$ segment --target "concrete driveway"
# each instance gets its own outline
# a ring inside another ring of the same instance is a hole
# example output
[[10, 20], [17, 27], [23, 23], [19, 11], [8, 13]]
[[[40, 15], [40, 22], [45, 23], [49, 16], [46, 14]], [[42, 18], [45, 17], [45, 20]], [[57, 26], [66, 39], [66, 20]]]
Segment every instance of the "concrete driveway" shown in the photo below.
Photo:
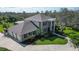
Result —
[[4, 47], [14, 51], [77, 51], [77, 49], [75, 49], [68, 44], [64, 45], [28, 45], [25, 47], [22, 46], [10, 38], [6, 37], [1, 33], [0, 34], [0, 47]]

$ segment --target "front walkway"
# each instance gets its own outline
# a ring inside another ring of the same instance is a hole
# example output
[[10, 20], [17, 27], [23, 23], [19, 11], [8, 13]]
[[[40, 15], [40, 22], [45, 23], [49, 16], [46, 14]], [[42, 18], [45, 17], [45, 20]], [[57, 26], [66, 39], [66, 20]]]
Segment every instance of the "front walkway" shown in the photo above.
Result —
[[75, 49], [72, 47], [71, 47], [69, 43], [65, 45], [28, 45], [25, 47], [22, 46], [10, 38], [5, 37], [1, 32], [0, 35], [0, 47], [4, 47], [14, 51], [77, 51], [77, 49]]

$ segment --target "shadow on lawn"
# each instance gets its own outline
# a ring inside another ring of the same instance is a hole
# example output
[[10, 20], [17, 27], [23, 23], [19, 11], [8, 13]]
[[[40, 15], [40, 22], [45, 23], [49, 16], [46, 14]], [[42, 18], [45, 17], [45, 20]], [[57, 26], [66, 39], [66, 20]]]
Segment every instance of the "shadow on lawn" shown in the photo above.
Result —
[[35, 43], [34, 42], [44, 37], [45, 36], [36, 36], [36, 37], [26, 40], [20, 43], [26, 46], [27, 45], [32, 44], [30, 45], [35, 45]]
[[[28, 45], [36, 45], [35, 41], [40, 40], [42, 41], [47, 40], [53, 41], [54, 40], [58, 37], [57, 36], [53, 34], [48, 34], [50, 35], [45, 35], [41, 36], [39, 35], [33, 38], [26, 40], [22, 42], [18, 42], [18, 40], [17, 39], [12, 37], [8, 35], [9, 36], [5, 36], [11, 38], [22, 46], [24, 47]], [[53, 39], [52, 40], [52, 38], [53, 38]]]
[[[52, 35], [40, 36], [41, 35], [37, 36], [31, 39], [29, 39], [25, 41], [20, 43], [21, 44], [25, 47], [27, 45], [31, 44], [32, 45], [36, 45], [35, 41], [39, 40], [44, 41], [44, 40], [48, 40], [52, 41], [56, 39], [58, 37], [56, 35]], [[53, 38], [53, 39], [52, 40], [52, 38]]]
[[41, 38], [45, 36], [40, 36], [40, 35], [30, 39], [26, 40], [22, 42], [20, 42], [15, 38], [9, 35], [5, 35], [5, 37], [10, 38], [18, 43], [22, 46], [24, 47], [28, 45], [34, 45], [36, 43], [33, 43], [37, 40], [41, 39]]

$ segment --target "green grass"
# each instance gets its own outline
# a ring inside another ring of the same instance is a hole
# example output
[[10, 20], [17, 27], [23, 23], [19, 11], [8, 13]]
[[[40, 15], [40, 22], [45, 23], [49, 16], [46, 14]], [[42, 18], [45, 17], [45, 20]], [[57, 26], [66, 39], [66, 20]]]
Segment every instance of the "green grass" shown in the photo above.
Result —
[[58, 36], [54, 36], [50, 38], [43, 38], [36, 40], [38, 41], [33, 42], [38, 45], [45, 45], [48, 44], [46, 45], [51, 44], [66, 44], [67, 42], [67, 40], [59, 37]]
[[[0, 24], [0, 32], [3, 32], [4, 30], [3, 26], [4, 25]], [[11, 27], [15, 24], [11, 23], [6, 24], [10, 26], [8, 27]]]
[[9, 23], [9, 27], [11, 27], [15, 25], [13, 23]]
[[3, 32], [4, 31], [3, 26], [4, 25], [0, 25], [0, 32]]
[[79, 38], [79, 31], [73, 30], [72, 28], [68, 27], [66, 27], [66, 29], [64, 31], [65, 34], [69, 37], [73, 39], [76, 38], [74, 39]]
[[79, 31], [77, 31], [69, 27], [66, 27], [66, 30], [65, 28], [64, 32], [67, 36], [71, 38], [72, 42], [73, 43], [75, 48], [76, 48], [78, 44], [79, 47]]
[[0, 47], [0, 51], [10, 51], [10, 50], [6, 48]]

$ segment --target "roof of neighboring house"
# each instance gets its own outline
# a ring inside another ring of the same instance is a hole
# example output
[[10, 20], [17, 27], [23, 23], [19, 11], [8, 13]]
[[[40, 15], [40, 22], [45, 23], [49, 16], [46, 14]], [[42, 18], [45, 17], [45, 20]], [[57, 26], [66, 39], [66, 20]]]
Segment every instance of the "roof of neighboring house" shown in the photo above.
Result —
[[[38, 14], [36, 15], [25, 19], [24, 22], [20, 23], [19, 24], [14, 26], [14, 27], [9, 28], [8, 30], [16, 34], [21, 35], [31, 32], [36, 30], [39, 25], [39, 22], [48, 21], [46, 20], [51, 19], [51, 17], [43, 15], [44, 14]], [[33, 21], [37, 26], [37, 27], [32, 23]], [[32, 21], [32, 22], [31, 23], [31, 21]]]

